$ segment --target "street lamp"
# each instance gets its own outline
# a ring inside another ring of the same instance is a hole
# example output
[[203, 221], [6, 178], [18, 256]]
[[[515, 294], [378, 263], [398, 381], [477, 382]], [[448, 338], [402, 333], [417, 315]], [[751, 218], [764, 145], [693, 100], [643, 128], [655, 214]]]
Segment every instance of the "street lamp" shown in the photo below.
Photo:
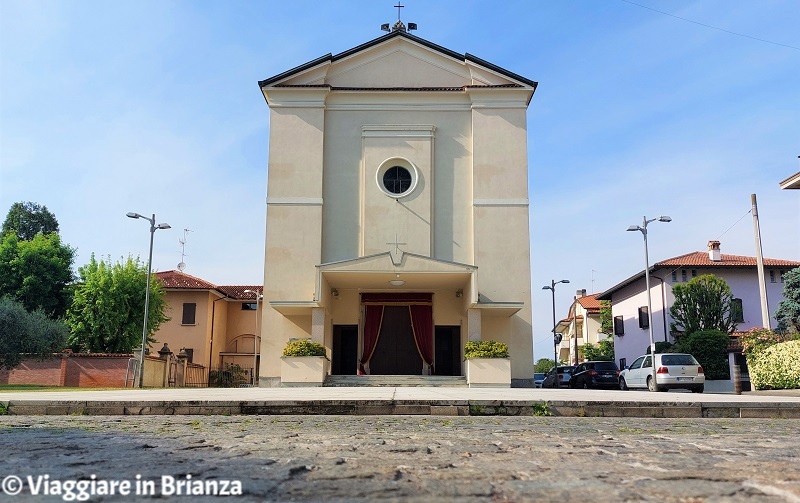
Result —
[[258, 365], [258, 352], [259, 330], [259, 301], [263, 296], [256, 291], [248, 289], [243, 291], [246, 293], [250, 293], [254, 295], [256, 302], [256, 315], [254, 341], [254, 363], [252, 375], [253, 379], [253, 385], [257, 387]]
[[135, 219], [146, 219], [150, 224], [150, 239], [148, 265], [144, 314], [140, 363], [139, 382], [139, 389], [143, 388], [144, 363], [147, 339], [147, 332], [149, 308], [150, 282], [153, 247], [153, 240], [155, 231], [159, 229], [167, 229], [171, 228], [169, 224], [163, 223], [155, 225], [155, 213], [149, 218], [134, 212], [128, 212], [127, 217]]
[[556, 316], [555, 293], [555, 286], [560, 283], [569, 283], [569, 280], [565, 279], [556, 282], [555, 280], [551, 280], [551, 285], [542, 287], [543, 290], [551, 290], [552, 296], [553, 320], [553, 327], [552, 331], [554, 335], [554, 379], [553, 386], [555, 389], [558, 385], [558, 374], [557, 369], [558, 363], [557, 350], [557, 346], [560, 342], [557, 336], [556, 331], [557, 324], [556, 323]]
[[652, 391], [657, 391], [658, 388], [656, 378], [655, 355], [655, 346], [653, 330], [651, 297], [650, 286], [649, 261], [647, 235], [647, 227], [649, 223], [656, 221], [669, 223], [672, 219], [668, 216], [662, 216], [648, 220], [644, 215], [642, 226], [631, 225], [626, 231], [640, 231], [643, 235], [644, 239], [645, 259], [645, 273], [647, 297], [648, 317], [648, 328], [650, 345], [651, 361], [651, 377], [653, 386], [648, 388]]

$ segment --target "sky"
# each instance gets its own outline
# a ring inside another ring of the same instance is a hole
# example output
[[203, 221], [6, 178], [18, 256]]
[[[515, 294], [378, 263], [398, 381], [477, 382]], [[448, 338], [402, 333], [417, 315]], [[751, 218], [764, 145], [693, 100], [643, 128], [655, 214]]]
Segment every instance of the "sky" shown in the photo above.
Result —
[[[556, 286], [557, 318], [564, 318], [577, 289], [599, 293], [645, 268], [642, 235], [625, 231], [644, 217], [670, 216], [673, 222], [649, 224], [650, 262], [706, 249], [708, 240], [720, 239], [723, 254], [756, 255], [750, 195], [757, 194], [764, 257], [800, 260], [800, 191], [779, 191], [779, 183], [800, 169], [800, 3], [795, 0], [404, 0], [401, 19], [419, 25], [415, 35], [459, 53], [468, 53], [540, 83], [528, 109], [528, 133], [534, 358], [552, 356], [552, 296], [540, 287], [565, 278], [571, 283]], [[398, 19], [394, 0], [325, 1], [96, 0], [76, 1], [0, 0], [0, 211], [3, 217], [14, 202], [31, 201], [47, 206], [58, 218], [63, 240], [77, 249], [76, 268], [88, 262], [92, 254], [115, 261], [130, 255], [148, 258], [148, 222], [127, 219], [128, 212], [152, 215], [173, 227], [155, 233], [153, 268], [164, 272], [185, 261], [185, 272], [219, 285], [260, 284], [263, 275], [269, 112], [257, 82], [329, 53], [336, 54], [383, 35], [379, 25]]]

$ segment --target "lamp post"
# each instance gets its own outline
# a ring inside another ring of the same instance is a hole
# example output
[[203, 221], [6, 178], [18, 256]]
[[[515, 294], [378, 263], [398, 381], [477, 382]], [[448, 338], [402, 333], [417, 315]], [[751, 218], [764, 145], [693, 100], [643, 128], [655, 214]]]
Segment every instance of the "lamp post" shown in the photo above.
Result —
[[146, 293], [144, 311], [144, 318], [142, 336], [142, 341], [140, 361], [139, 384], [139, 389], [143, 388], [144, 363], [147, 339], [147, 333], [149, 309], [149, 305], [150, 283], [154, 233], [159, 229], [167, 229], [171, 228], [169, 224], [163, 223], [155, 225], [155, 213], [151, 218], [132, 212], [128, 212], [127, 217], [135, 219], [146, 219], [150, 224], [150, 238], [148, 264], [146, 288]]
[[254, 295], [256, 302], [256, 314], [254, 341], [254, 359], [252, 376], [253, 378], [253, 385], [257, 387], [258, 363], [258, 352], [259, 330], [259, 302], [262, 296], [256, 291], [250, 290], [248, 289], [243, 291], [246, 293], [250, 293]]
[[664, 222], [671, 222], [671, 218], [667, 216], [661, 216], [657, 218], [648, 219], [644, 216], [642, 226], [631, 225], [626, 231], [639, 231], [643, 234], [645, 254], [645, 274], [647, 297], [648, 319], [648, 327], [651, 358], [651, 377], [653, 386], [648, 388], [653, 391], [658, 389], [656, 378], [655, 355], [655, 346], [652, 319], [652, 308], [650, 286], [649, 261], [647, 235], [647, 228], [648, 224], [655, 221]]
[[543, 290], [550, 290], [552, 294], [553, 323], [553, 328], [552, 330], [554, 339], [554, 379], [553, 386], [555, 389], [558, 385], [558, 377], [557, 368], [558, 364], [557, 347], [560, 341], [557, 337], [556, 330], [557, 325], [556, 320], [555, 288], [558, 283], [569, 283], [570, 280], [564, 279], [557, 282], [555, 280], [551, 280], [551, 285], [542, 287]]

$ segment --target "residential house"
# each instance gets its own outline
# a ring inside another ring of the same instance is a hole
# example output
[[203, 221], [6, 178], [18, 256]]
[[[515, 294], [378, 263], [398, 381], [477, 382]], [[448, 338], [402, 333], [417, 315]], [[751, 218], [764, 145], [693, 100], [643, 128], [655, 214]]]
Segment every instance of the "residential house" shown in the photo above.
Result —
[[556, 333], [562, 333], [562, 339], [558, 348], [559, 361], [567, 361], [570, 365], [574, 365], [582, 361], [579, 354], [579, 349], [586, 343], [597, 344], [611, 335], [604, 334], [601, 329], [600, 312], [601, 304], [597, 297], [599, 293], [587, 295], [586, 290], [582, 289], [577, 291], [573, 302], [569, 309], [568, 317], [559, 321], [556, 328]]
[[248, 380], [252, 381], [253, 370], [259, 361], [260, 335], [261, 291], [263, 287], [255, 285], [219, 286], [177, 270], [155, 273], [164, 288], [167, 305], [167, 315], [172, 319], [160, 326], [154, 337], [153, 349], [160, 350], [166, 342], [173, 353], [184, 351], [188, 356], [189, 362], [203, 365], [212, 370], [223, 369], [228, 365], [238, 365], [247, 371]]
[[[712, 274], [726, 281], [730, 288], [735, 302], [740, 308], [737, 330], [742, 331], [762, 326], [760, 293], [756, 257], [722, 254], [720, 241], [709, 241], [707, 252], [694, 252], [657, 262], [650, 267], [652, 316], [654, 341], [675, 342], [676, 334], [670, 331], [671, 318], [669, 310], [675, 300], [671, 289], [674, 285], [687, 282], [700, 275]], [[615, 355], [621, 368], [649, 350], [649, 342], [645, 272], [641, 271], [600, 294], [596, 299], [611, 301], [613, 318]], [[768, 305], [772, 329], [777, 325], [773, 317], [778, 304], [783, 298], [783, 274], [800, 265], [799, 261], [763, 258]]]
[[784, 190], [791, 189], [800, 189], [800, 172], [798, 172], [784, 180], [779, 183], [780, 187]]
[[413, 35], [399, 19], [387, 34], [335, 55], [329, 54], [259, 82], [270, 113], [263, 339], [259, 385], [281, 385], [281, 352], [290, 339], [307, 338], [325, 345], [333, 374], [408, 375], [464, 375], [463, 350], [466, 341], [498, 340], [510, 346], [512, 386], [532, 385], [533, 376], [527, 143], [527, 109], [538, 83], [471, 55], [455, 52]]

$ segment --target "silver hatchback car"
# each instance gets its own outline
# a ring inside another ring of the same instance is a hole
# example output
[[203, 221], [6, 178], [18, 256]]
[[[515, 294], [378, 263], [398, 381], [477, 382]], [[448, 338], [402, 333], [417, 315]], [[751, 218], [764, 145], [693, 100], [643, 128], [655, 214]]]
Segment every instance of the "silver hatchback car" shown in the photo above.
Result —
[[653, 383], [652, 374], [652, 355], [645, 355], [638, 358], [621, 372], [619, 378], [619, 389], [624, 390], [631, 388], [646, 388], [652, 391], [666, 391], [670, 389], [688, 389], [696, 393], [703, 393], [705, 378], [703, 368], [692, 355], [677, 353], [655, 354], [656, 372], [656, 379]]

